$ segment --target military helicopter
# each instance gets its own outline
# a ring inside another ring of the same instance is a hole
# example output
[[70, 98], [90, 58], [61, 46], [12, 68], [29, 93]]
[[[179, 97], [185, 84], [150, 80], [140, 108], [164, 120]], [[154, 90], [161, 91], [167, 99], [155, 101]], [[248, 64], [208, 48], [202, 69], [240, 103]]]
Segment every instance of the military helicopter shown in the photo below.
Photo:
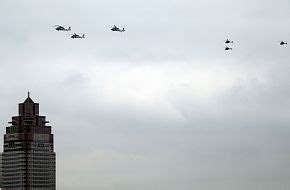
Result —
[[230, 41], [228, 38], [225, 42], [226, 44], [233, 43], [233, 41]]
[[280, 43], [280, 45], [287, 45], [287, 42], [284, 42], [283, 39]]
[[118, 27], [115, 25], [111, 28], [111, 31], [116, 32], [125, 32], [125, 30], [123, 27], [122, 30]]
[[70, 31], [71, 29], [70, 25], [68, 28], [63, 27], [65, 26], [55, 25], [56, 29], [55, 27], [55, 30], [60, 31]]
[[75, 33], [71, 35], [71, 38], [76, 39], [77, 38], [81, 38], [79, 39], [85, 38], [85, 34], [80, 35]]
[[227, 46], [225, 48], [226, 51], [231, 50], [233, 49]]

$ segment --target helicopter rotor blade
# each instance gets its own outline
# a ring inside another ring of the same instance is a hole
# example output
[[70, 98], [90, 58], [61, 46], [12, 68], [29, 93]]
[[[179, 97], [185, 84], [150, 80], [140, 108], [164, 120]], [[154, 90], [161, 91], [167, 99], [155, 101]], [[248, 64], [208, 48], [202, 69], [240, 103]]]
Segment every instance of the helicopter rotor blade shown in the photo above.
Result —
[[125, 27], [122, 25], [113, 25], [111, 26], [111, 25], [107, 27], [115, 27], [115, 26], [119, 28], [121, 27]]

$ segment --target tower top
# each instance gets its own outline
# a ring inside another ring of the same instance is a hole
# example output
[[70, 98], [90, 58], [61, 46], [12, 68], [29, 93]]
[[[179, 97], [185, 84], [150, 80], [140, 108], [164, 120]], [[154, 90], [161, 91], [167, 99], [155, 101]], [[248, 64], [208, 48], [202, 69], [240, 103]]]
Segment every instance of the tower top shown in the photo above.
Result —
[[30, 92], [28, 90], [28, 95], [26, 101], [25, 99], [24, 103], [34, 103], [34, 102], [30, 97]]
[[19, 114], [21, 115], [25, 115], [29, 116], [38, 115], [39, 113], [39, 105], [38, 103], [34, 103], [34, 102], [30, 97], [30, 92], [28, 92], [28, 96], [24, 102], [19, 104]]

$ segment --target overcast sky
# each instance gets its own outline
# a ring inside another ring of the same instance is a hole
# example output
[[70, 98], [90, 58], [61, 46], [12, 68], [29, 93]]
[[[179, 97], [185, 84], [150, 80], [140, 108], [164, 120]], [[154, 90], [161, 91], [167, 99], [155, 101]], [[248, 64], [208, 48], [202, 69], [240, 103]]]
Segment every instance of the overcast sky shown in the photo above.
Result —
[[[51, 0], [47, 1], [31, 0], [0, 0], [0, 87], [0, 107], [1, 143], [8, 122], [13, 115], [17, 115], [17, 105], [25, 100], [29, 90], [33, 101], [40, 103], [40, 111], [51, 123], [55, 137], [55, 148], [57, 155], [57, 189], [62, 190], [178, 190], [287, 190], [290, 185], [290, 58], [289, 47], [279, 45], [280, 40], [290, 41], [290, 0], [284, 0], [136, 0]], [[71, 32], [58, 32], [52, 27], [57, 24], [73, 27]], [[228, 38], [234, 40], [233, 51], [224, 51], [224, 41]], [[85, 33], [88, 38], [71, 40], [68, 34], [74, 32]], [[115, 33], [110, 31], [110, 26], [115, 25], [125, 26], [126, 33]]]

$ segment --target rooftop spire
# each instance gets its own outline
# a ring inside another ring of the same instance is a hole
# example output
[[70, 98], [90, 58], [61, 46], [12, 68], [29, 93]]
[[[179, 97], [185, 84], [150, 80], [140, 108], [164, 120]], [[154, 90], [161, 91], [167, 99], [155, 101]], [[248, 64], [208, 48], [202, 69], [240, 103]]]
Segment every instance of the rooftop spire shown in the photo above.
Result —
[[30, 96], [30, 92], [28, 91], [27, 97], [28, 96], [24, 102], [19, 104], [19, 114], [22, 115], [27, 116], [25, 115], [31, 116], [40, 114], [39, 113], [39, 105], [38, 103], [34, 103], [34, 101], [32, 100]]
[[26, 100], [25, 99], [24, 103], [34, 103], [32, 99], [30, 97], [30, 92], [28, 90], [28, 96]]

